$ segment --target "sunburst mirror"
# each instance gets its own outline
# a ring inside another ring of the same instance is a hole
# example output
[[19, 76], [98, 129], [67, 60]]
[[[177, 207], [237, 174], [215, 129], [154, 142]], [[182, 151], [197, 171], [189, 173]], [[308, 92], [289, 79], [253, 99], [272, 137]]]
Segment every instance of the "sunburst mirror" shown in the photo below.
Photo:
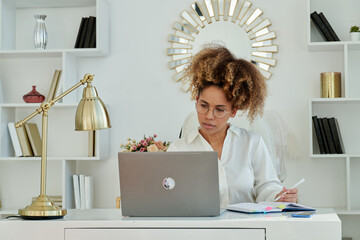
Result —
[[184, 70], [193, 54], [199, 51], [204, 43], [213, 42], [219, 42], [227, 47], [237, 56], [252, 62], [256, 65], [265, 78], [270, 79], [272, 75], [270, 68], [275, 67], [277, 61], [273, 55], [278, 52], [278, 46], [272, 43], [276, 36], [275, 32], [269, 29], [271, 22], [266, 18], [262, 18], [263, 12], [261, 9], [253, 7], [251, 1], [233, 0], [202, 0], [204, 1], [192, 3], [189, 9], [183, 11], [180, 15], [180, 20], [175, 22], [172, 27], [176, 31], [169, 36], [168, 40], [172, 46], [166, 50], [171, 59], [168, 66], [175, 71], [174, 76], [174, 80], [181, 83], [181, 89], [186, 92], [190, 89], [189, 79], [184, 74]]

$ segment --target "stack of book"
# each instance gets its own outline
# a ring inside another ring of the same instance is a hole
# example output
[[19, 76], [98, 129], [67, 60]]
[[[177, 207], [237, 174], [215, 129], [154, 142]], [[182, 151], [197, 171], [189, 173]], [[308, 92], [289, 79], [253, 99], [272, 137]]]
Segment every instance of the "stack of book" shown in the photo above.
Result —
[[96, 17], [92, 16], [88, 17], [83, 17], [80, 24], [74, 48], [96, 48]]
[[82, 174], [74, 174], [73, 177], [74, 196], [75, 198], [75, 208], [78, 209], [89, 209], [93, 208], [93, 177], [91, 176], [86, 176]]
[[337, 35], [333, 29], [323, 13], [321, 12], [318, 14], [315, 10], [314, 12], [310, 14], [310, 16], [315, 26], [324, 40], [327, 41], [340, 41], [339, 37]]
[[22, 157], [41, 156], [42, 147], [42, 143], [39, 131], [36, 123], [26, 123], [22, 127], [16, 128], [14, 122], [9, 122], [8, 125], [9, 133], [11, 138], [15, 153], [16, 157]]
[[341, 154], [345, 153], [343, 143], [339, 126], [337, 119], [333, 117], [329, 118], [323, 117], [325, 118], [318, 118], [317, 116], [313, 116], [312, 119], [317, 141], [319, 148], [321, 154]]

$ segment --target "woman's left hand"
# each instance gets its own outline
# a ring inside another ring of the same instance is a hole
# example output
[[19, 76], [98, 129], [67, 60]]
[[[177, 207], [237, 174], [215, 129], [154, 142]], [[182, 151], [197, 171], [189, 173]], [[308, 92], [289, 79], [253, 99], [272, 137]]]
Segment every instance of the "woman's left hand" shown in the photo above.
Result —
[[[288, 189], [284, 187], [282, 191], [278, 194], [277, 193], [276, 199], [279, 195], [280, 196], [279, 200], [276, 201], [280, 202], [297, 202], [298, 200], [298, 188]], [[286, 192], [285, 193], [285, 194], [282, 193]]]

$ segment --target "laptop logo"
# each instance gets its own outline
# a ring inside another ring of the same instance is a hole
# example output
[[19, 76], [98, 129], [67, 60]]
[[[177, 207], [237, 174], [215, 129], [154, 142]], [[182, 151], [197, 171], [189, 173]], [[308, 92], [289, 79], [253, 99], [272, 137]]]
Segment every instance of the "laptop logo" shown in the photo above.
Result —
[[175, 186], [175, 180], [173, 178], [169, 177], [165, 178], [164, 178], [162, 183], [164, 188], [167, 190], [172, 190]]

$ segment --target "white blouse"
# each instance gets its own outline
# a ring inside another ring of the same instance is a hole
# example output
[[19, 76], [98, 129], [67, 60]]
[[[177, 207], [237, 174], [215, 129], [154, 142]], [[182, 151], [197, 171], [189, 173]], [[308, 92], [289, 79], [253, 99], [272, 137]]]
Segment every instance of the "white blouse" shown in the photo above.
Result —
[[[273, 201], [277, 195], [283, 188], [277, 176], [272, 162], [262, 137], [254, 133], [237, 127], [231, 124], [227, 131], [223, 146], [221, 158], [218, 162], [219, 164], [219, 178], [220, 198], [221, 208], [225, 208], [228, 204], [232, 204], [242, 202], [250, 202]], [[202, 136], [198, 130], [196, 130], [171, 144], [168, 151], [214, 151], [211, 146]]]

